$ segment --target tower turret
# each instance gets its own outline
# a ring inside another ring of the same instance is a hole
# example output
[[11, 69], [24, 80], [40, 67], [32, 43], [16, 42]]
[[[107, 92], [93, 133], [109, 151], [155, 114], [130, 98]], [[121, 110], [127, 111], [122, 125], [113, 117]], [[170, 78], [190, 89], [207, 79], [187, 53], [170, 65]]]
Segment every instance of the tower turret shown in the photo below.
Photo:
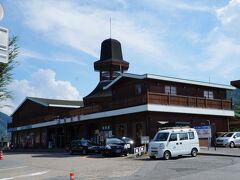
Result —
[[99, 71], [100, 73], [100, 81], [107, 80], [112, 80], [125, 71], [128, 70], [129, 66], [129, 63], [123, 60], [121, 45], [119, 41], [110, 38], [103, 41], [101, 45], [101, 51], [100, 60], [94, 62], [94, 67], [95, 71]]

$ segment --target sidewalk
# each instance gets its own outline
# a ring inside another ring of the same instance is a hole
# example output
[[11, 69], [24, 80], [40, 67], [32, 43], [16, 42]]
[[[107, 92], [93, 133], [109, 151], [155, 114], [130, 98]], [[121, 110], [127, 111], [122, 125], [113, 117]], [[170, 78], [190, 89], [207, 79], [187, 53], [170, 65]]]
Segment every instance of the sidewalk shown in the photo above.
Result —
[[236, 157], [240, 157], [240, 148], [234, 148], [222, 147], [218, 147], [217, 146], [216, 151], [214, 147], [209, 148], [209, 149], [206, 147], [201, 147], [199, 155], [204, 155], [217, 156], [221, 156]]

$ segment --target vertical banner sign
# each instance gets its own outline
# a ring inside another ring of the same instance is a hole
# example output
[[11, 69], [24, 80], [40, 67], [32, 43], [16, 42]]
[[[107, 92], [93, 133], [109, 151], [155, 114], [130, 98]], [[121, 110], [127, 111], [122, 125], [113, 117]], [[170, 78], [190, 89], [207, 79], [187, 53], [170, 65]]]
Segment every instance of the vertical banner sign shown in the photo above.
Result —
[[7, 63], [8, 61], [8, 29], [0, 27], [0, 63]]

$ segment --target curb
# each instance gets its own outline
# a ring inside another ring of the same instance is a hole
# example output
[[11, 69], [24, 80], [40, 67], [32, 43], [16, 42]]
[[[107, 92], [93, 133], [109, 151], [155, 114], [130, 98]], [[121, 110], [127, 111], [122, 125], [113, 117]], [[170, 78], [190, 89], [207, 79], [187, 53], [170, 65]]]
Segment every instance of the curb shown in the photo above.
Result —
[[202, 155], [205, 156], [203, 155], [208, 156], [216, 156], [229, 157], [236, 157], [240, 158], [240, 155], [229, 154], [225, 154], [213, 153], [209, 153], [205, 152], [207, 153], [200, 153], [202, 152], [198, 153], [198, 155]]

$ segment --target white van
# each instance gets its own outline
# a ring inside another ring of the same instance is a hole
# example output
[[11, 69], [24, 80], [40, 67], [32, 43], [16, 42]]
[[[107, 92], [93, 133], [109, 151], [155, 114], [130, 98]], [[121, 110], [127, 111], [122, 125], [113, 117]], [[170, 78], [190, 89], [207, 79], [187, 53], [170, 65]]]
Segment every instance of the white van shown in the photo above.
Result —
[[185, 155], [189, 154], [195, 157], [200, 150], [199, 145], [199, 141], [197, 133], [195, 129], [191, 128], [181, 128], [177, 127], [179, 128], [173, 128], [169, 129], [161, 130], [158, 131], [153, 139], [149, 144], [148, 152], [148, 156], [152, 159], [159, 158], [169, 159], [172, 157], [176, 157], [180, 155]]

